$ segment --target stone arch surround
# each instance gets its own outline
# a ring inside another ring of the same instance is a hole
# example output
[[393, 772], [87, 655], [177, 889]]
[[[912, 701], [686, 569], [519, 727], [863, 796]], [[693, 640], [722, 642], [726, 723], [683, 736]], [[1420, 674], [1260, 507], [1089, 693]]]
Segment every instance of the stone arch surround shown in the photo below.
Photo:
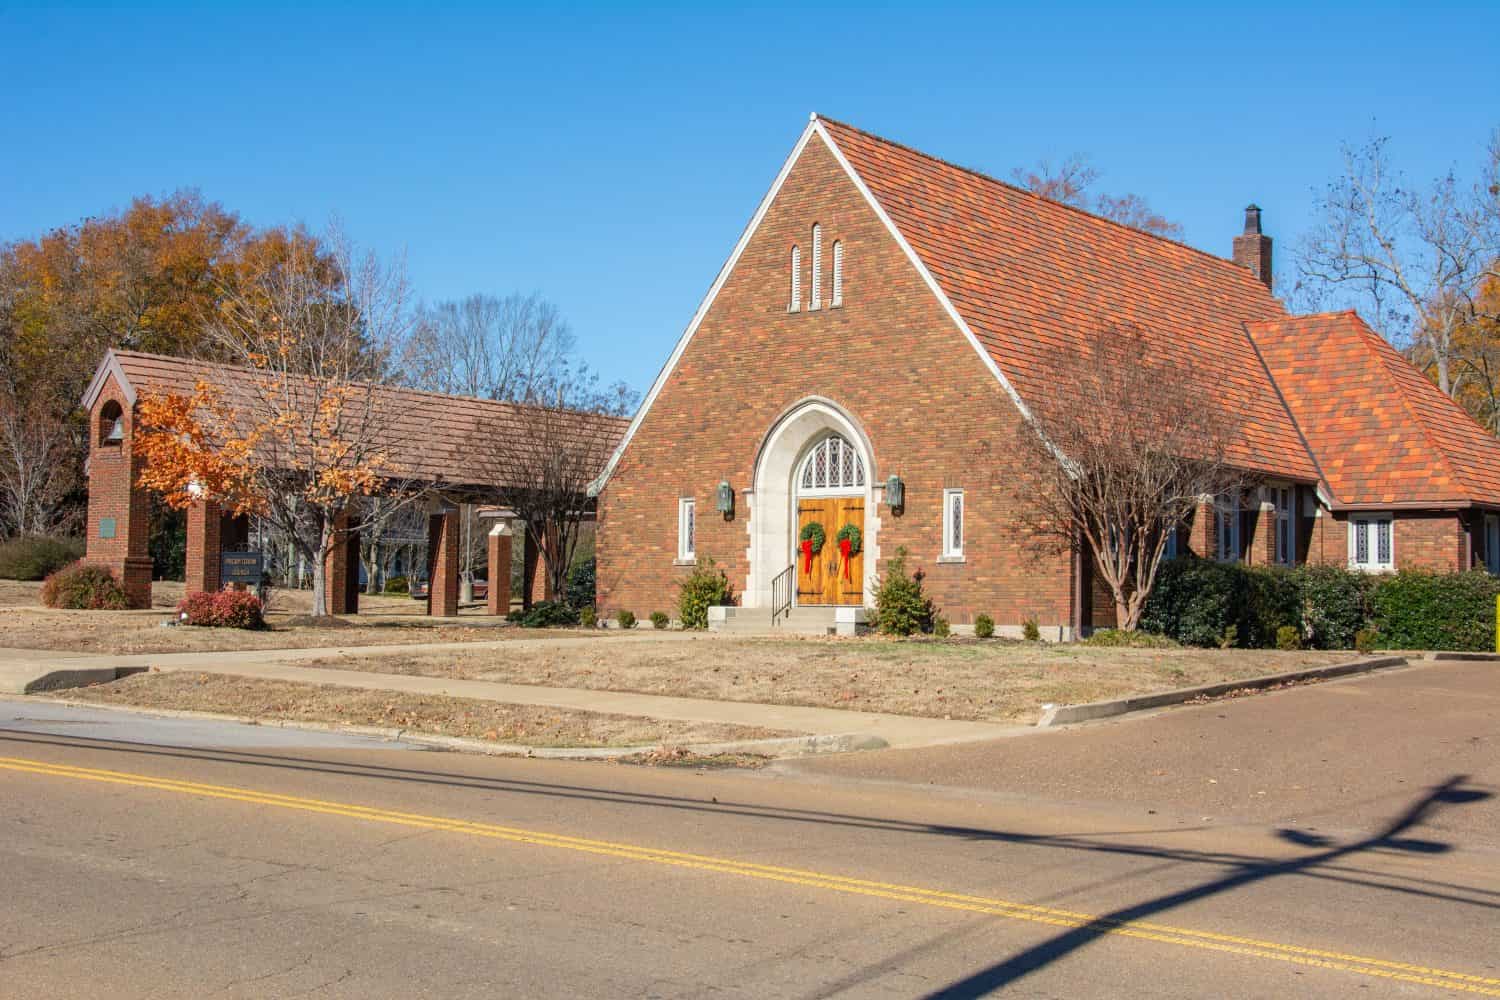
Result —
[[841, 434], [858, 452], [866, 470], [863, 591], [868, 605], [878, 562], [880, 521], [877, 504], [881, 483], [872, 443], [859, 422], [838, 404], [823, 397], [810, 397], [793, 404], [772, 423], [757, 452], [749, 499], [747, 564], [749, 568], [742, 593], [744, 607], [770, 607], [772, 580], [793, 561], [792, 542], [796, 496], [792, 478], [811, 445], [829, 431]]

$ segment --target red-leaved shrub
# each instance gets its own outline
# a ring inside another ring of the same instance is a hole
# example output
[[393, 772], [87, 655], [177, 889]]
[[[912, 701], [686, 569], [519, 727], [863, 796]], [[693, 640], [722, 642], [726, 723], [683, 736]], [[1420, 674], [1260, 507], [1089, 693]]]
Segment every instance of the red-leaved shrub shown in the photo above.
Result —
[[262, 603], [252, 593], [226, 590], [215, 592], [191, 592], [178, 604], [178, 610], [185, 624], [194, 626], [248, 629], [260, 629], [265, 627]]
[[43, 605], [54, 608], [78, 610], [122, 610], [128, 608], [128, 598], [123, 588], [108, 568], [76, 562], [56, 571], [45, 578], [40, 594]]

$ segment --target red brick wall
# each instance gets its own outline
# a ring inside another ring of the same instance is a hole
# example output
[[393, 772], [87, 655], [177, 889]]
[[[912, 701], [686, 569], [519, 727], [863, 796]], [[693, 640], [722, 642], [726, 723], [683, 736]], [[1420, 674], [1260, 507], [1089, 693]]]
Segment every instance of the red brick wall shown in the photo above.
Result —
[[[1443, 572], [1456, 571], [1470, 567], [1467, 553], [1471, 544], [1462, 514], [1454, 512], [1395, 512], [1393, 524], [1394, 557], [1397, 569], [1423, 569]], [[1313, 522], [1308, 548], [1308, 562], [1321, 565], [1348, 566], [1348, 514], [1323, 512]]]
[[[148, 492], [134, 487], [139, 470], [139, 461], [134, 457], [132, 446], [134, 413], [120, 386], [112, 375], [107, 381], [90, 416], [89, 495], [85, 559], [89, 562], [110, 568], [121, 581], [133, 607], [148, 608], [151, 602], [151, 561], [148, 548], [150, 509]], [[124, 441], [116, 445], [103, 445], [111, 403], [118, 407], [124, 423]], [[115, 521], [115, 538], [101, 538], [101, 526], [107, 518]]]
[[429, 516], [430, 567], [428, 613], [435, 616], [452, 617], [458, 614], [459, 578], [459, 512], [455, 509]]
[[[897, 472], [906, 483], [906, 509], [900, 518], [881, 506], [878, 543], [882, 560], [905, 545], [911, 569], [925, 569], [927, 588], [950, 621], [965, 623], [981, 611], [1010, 626], [1033, 614], [1044, 627], [1071, 624], [1072, 558], [1067, 552], [1044, 551], [1020, 528], [1013, 487], [1024, 471], [1015, 457], [1019, 418], [1016, 408], [820, 140], [811, 140], [634, 437], [600, 501], [598, 567], [600, 616], [628, 608], [638, 616], [676, 606], [676, 583], [689, 569], [675, 565], [678, 498], [697, 498], [697, 552], [724, 565], [737, 594], [746, 585], [749, 510], [742, 501], [730, 521], [715, 511], [714, 488], [726, 478], [737, 492], [750, 486], [758, 447], [777, 416], [809, 395], [831, 399], [862, 425], [873, 447], [875, 483]], [[943, 488], [966, 489], [966, 562], [939, 564]], [[811, 226], [823, 226], [825, 308], [810, 312]], [[788, 314], [790, 249], [802, 247], [803, 312]], [[827, 306], [834, 240], [844, 244], [843, 306]]]

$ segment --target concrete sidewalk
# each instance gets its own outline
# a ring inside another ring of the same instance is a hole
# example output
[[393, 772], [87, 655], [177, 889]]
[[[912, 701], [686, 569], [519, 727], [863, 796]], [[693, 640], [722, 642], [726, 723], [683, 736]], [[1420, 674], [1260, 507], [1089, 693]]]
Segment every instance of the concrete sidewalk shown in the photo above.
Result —
[[[86, 655], [0, 648], [0, 692], [20, 693], [110, 680], [121, 674], [149, 668], [164, 671], [187, 671], [415, 694], [442, 695], [506, 703], [638, 716], [668, 720], [708, 722], [779, 729], [812, 735], [859, 734], [878, 737], [893, 747], [920, 747], [992, 739], [1032, 731], [1034, 727], [793, 706], [539, 686], [310, 667], [299, 664], [344, 654], [363, 656], [515, 647], [530, 643], [561, 647], [567, 644], [599, 642], [592, 638], [393, 645], [389, 646], [170, 654]], [[667, 641], [715, 641], [685, 632], [652, 636], [613, 638], [610, 642]]]

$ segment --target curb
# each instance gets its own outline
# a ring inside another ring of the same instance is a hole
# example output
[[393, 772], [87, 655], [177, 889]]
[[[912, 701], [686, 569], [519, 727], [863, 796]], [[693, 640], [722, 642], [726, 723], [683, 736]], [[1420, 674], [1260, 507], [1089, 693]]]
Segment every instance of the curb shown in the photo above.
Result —
[[1106, 718], [1149, 709], [1179, 704], [1201, 697], [1215, 697], [1239, 690], [1256, 690], [1294, 682], [1330, 678], [1370, 672], [1375, 670], [1408, 665], [1406, 657], [1392, 656], [1353, 661], [1346, 663], [1179, 689], [1073, 706], [1063, 706], [1047, 709], [1036, 723], [1037, 727], [1052, 727]]
[[[43, 696], [39, 699], [55, 704], [169, 718], [227, 722], [264, 727], [364, 736], [447, 751], [566, 760], [604, 760], [628, 757], [660, 749], [667, 744], [648, 744], [617, 747], [544, 747], [438, 735], [395, 728], [297, 720], [264, 719], [216, 713], [110, 704]], [[866, 733], [812, 735], [703, 744], [684, 744], [681, 748], [696, 755], [747, 754], [782, 758], [883, 749], [890, 745], [883, 738]]]

